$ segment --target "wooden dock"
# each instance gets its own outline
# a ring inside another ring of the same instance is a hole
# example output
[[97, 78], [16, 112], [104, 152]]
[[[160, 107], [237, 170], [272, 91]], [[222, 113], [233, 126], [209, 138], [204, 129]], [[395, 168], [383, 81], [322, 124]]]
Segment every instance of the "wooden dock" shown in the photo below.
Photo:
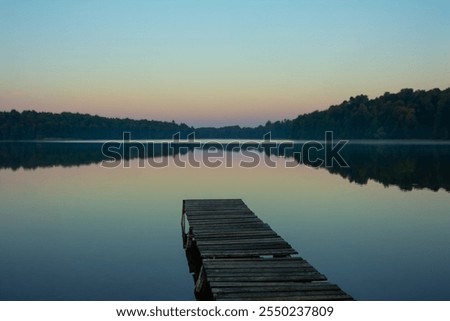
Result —
[[188, 258], [190, 269], [194, 276], [196, 294], [198, 299], [218, 300], [352, 300], [351, 296], [342, 291], [339, 287], [326, 281], [326, 277], [318, 271], [305, 260], [297, 256], [297, 252], [281, 237], [251, 211], [241, 199], [207, 199], [203, 200], [183, 200], [182, 223], [183, 242]]

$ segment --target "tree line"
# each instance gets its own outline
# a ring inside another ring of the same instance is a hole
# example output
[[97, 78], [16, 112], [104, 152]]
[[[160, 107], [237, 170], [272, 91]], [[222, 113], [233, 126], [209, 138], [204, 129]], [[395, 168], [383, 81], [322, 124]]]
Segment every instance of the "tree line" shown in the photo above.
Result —
[[134, 139], [170, 139], [175, 133], [180, 132], [182, 139], [194, 131], [197, 138], [254, 139], [261, 139], [265, 133], [272, 132], [272, 138], [282, 139], [323, 139], [325, 131], [334, 131], [334, 138], [359, 139], [450, 139], [450, 88], [444, 90], [434, 89], [426, 91], [422, 90], [403, 89], [397, 93], [388, 93], [371, 100], [365, 95], [360, 95], [324, 110], [301, 115], [294, 119], [271, 122], [255, 127], [228, 126], [219, 128], [210, 127], [194, 128], [182, 123], [168, 122], [152, 120], [141, 120], [110, 118], [70, 112], [56, 113], [29, 111], [19, 112], [15, 110], [0, 112], [0, 140], [47, 139], [120, 139], [124, 131], [131, 132]]
[[171, 139], [176, 133], [180, 133], [180, 138], [185, 138], [195, 131], [196, 138], [211, 139], [220, 138], [235, 139], [261, 139], [265, 133], [270, 131], [275, 138], [285, 138], [289, 137], [287, 121], [268, 122], [255, 128], [235, 126], [229, 126], [218, 128], [210, 127], [196, 128], [180, 123], [151, 120], [141, 120], [110, 118], [94, 115], [67, 112], [59, 113], [28, 111], [19, 112], [15, 110], [7, 112], [0, 112], [0, 140], [71, 139], [122, 139], [124, 132], [131, 132], [131, 139]]
[[185, 124], [177, 124], [174, 122], [167, 122], [151, 120], [141, 120], [110, 118], [70, 112], [56, 113], [29, 111], [20, 112], [13, 110], [9, 112], [0, 112], [0, 139], [6, 140], [25, 139], [121, 139], [124, 132], [132, 132], [132, 138], [141, 139], [151, 138], [160, 139], [172, 137], [173, 134], [179, 132], [186, 134], [194, 130]]
[[336, 138], [358, 139], [450, 139], [450, 88], [445, 90], [435, 89], [427, 91], [422, 90], [402, 89], [398, 94], [387, 93], [375, 99], [370, 99], [364, 95], [354, 96], [338, 105], [334, 105], [324, 111], [316, 111], [309, 114], [299, 116], [292, 121], [291, 138], [303, 139], [322, 138], [324, 131], [333, 131]]

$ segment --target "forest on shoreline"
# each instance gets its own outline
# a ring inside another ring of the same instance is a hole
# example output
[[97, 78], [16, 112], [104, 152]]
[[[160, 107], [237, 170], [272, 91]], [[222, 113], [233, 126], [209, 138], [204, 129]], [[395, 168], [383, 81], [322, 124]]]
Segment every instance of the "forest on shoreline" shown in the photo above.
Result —
[[124, 132], [130, 132], [133, 139], [170, 139], [178, 131], [183, 139], [193, 132], [199, 139], [261, 139], [265, 133], [270, 132], [275, 139], [323, 139], [325, 131], [334, 131], [334, 138], [351, 139], [450, 139], [450, 88], [443, 90], [438, 89], [424, 90], [403, 89], [397, 93], [387, 93], [371, 100], [365, 95], [352, 97], [338, 105], [334, 105], [325, 110], [301, 115], [294, 119], [271, 122], [255, 127], [228, 126], [219, 128], [211, 127], [194, 128], [183, 123], [168, 122], [153, 120], [140, 120], [111, 118], [94, 115], [66, 112], [61, 113], [39, 112], [32, 110], [19, 112], [15, 110], [0, 112], [0, 140], [66, 139], [121, 139]]

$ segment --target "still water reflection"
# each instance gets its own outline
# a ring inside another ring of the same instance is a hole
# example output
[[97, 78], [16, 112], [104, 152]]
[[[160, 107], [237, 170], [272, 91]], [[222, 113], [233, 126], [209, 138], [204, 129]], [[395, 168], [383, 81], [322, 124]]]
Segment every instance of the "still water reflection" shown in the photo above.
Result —
[[[188, 198], [240, 198], [321, 272], [358, 300], [450, 300], [449, 253], [450, 237], [448, 231], [450, 224], [450, 145], [355, 144], [346, 146], [342, 154], [351, 167], [313, 169], [304, 165], [288, 168], [282, 166], [293, 154], [258, 150], [261, 158], [270, 157], [278, 163], [277, 167], [233, 168], [178, 168], [172, 165], [165, 168], [137, 167], [138, 158], [131, 159], [130, 168], [107, 169], [99, 166], [103, 158], [99, 143], [0, 143], [0, 300], [190, 300], [194, 298], [192, 277], [189, 273], [180, 238], [181, 200]], [[239, 152], [228, 152], [236, 161], [243, 157]], [[162, 152], [151, 157], [173, 157]], [[195, 151], [201, 157], [202, 151]]]

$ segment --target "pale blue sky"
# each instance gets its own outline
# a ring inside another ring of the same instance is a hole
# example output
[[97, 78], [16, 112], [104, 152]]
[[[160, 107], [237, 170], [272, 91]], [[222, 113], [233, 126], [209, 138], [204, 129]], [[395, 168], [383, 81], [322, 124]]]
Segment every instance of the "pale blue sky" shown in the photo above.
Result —
[[375, 97], [387, 91], [394, 92], [406, 87], [417, 89], [446, 88], [450, 86], [450, 1], [292, 1], [276, 0], [232, 1], [190, 0], [126, 1], [4, 1], [0, 0], [0, 110], [27, 109], [82, 112], [111, 116], [182, 121], [194, 125], [213, 125], [230, 124], [255, 125], [266, 121], [293, 117], [317, 109], [323, 109], [360, 93]]

